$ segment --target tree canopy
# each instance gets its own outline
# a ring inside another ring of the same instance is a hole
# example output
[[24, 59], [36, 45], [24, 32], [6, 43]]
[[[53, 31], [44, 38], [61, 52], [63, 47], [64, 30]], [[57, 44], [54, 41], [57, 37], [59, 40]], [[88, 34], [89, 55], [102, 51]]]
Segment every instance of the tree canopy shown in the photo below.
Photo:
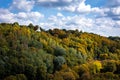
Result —
[[[78, 30], [74, 30], [56, 29], [45, 30], [38, 26], [30, 23], [28, 26], [24, 25], [18, 25], [20, 24], [16, 22], [14, 23], [0, 23], [0, 80], [103, 80], [119, 80], [120, 78], [119, 73], [120, 75], [120, 37], [106, 37], [91, 33], [83, 32]], [[39, 27], [41, 31], [36, 31]]]

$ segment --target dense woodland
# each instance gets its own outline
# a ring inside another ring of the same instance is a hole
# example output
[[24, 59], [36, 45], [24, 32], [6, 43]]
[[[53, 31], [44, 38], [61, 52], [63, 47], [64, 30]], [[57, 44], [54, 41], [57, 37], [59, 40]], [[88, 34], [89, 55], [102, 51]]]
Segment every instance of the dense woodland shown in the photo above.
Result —
[[[20, 25], [16, 22], [14, 23], [0, 23], [0, 80], [120, 80], [120, 37], [106, 37], [91, 33], [84, 32], [77, 30], [56, 29], [53, 29], [45, 30], [38, 26], [34, 26], [33, 24], [25, 25]], [[37, 29], [41, 29], [38, 32]]]

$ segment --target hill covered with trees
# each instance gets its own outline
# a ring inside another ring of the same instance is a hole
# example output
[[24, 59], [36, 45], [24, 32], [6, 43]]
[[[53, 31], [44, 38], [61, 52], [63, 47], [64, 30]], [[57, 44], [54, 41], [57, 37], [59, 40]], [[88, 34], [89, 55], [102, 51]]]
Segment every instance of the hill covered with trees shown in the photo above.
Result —
[[120, 80], [120, 37], [104, 37], [96, 34], [84, 32], [76, 30], [54, 29], [52, 30], [50, 29], [46, 31], [44, 29], [40, 28], [41, 31], [35, 31], [39, 28], [38, 26], [34, 26], [31, 24], [27, 25], [29, 26], [24, 25], [20, 25], [17, 22], [13, 23], [1, 23], [0, 26], [0, 80]]

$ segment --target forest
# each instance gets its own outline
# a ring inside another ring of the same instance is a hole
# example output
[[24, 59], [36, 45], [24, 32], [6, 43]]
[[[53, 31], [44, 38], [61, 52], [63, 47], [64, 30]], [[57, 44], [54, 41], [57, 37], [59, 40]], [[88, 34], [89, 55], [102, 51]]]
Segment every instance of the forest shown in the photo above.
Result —
[[[84, 32], [77, 30], [56, 29], [53, 29], [45, 30], [37, 25], [34, 25], [30, 23], [29, 25], [19, 25], [18, 21], [13, 23], [0, 23], [0, 80], [120, 80], [120, 37], [116, 36], [115, 37], [113, 36], [107, 37], [92, 33]], [[40, 29], [40, 31], [37, 30]]]

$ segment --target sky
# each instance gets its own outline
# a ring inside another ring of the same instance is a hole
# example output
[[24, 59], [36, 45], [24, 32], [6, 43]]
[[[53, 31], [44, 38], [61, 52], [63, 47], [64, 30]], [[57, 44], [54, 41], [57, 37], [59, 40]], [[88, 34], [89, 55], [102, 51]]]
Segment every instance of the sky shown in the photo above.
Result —
[[30, 23], [41, 26], [42, 28], [47, 30], [50, 29], [58, 28], [61, 29], [73, 30], [77, 29], [81, 31], [86, 32], [98, 34], [104, 36], [120, 36], [120, 0], [0, 0], [0, 23], [6, 22], [4, 23], [10, 23], [19, 22], [19, 24], [24, 25], [29, 25]]

